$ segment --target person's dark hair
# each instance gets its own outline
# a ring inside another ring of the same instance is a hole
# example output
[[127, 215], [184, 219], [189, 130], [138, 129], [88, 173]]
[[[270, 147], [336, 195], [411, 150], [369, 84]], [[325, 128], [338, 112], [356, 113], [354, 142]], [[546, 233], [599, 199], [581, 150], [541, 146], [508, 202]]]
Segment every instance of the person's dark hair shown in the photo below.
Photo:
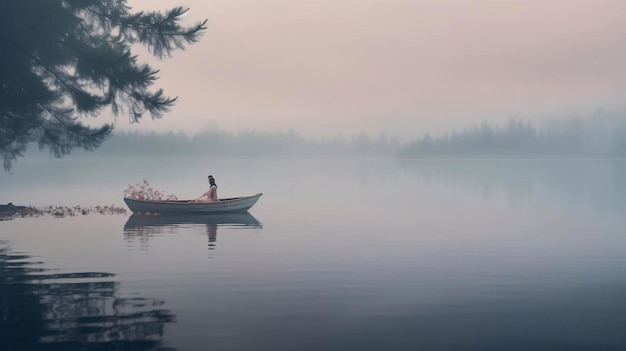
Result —
[[215, 180], [212, 175], [209, 175], [208, 178], [210, 186], [215, 186], [217, 189], [217, 186], [215, 182]]

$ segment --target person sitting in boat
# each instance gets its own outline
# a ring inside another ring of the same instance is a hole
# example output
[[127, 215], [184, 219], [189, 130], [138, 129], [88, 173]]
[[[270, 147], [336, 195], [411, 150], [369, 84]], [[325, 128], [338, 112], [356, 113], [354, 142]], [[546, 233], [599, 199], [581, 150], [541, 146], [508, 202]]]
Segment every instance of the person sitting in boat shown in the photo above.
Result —
[[217, 196], [217, 186], [214, 178], [211, 174], [210, 176], [209, 174], [208, 179], [210, 186], [209, 190], [203, 194], [203, 196], [195, 200], [193, 200], [193, 202], [200, 203], [207, 203], [218, 202], [219, 200]]

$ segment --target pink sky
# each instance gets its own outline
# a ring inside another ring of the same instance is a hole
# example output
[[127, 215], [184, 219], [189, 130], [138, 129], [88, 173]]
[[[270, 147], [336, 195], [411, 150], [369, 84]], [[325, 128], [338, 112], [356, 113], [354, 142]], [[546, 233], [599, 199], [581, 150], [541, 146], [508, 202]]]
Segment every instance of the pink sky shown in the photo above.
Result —
[[[548, 116], [589, 115], [600, 106], [611, 112], [625, 110], [626, 74], [626, 1], [618, 0], [509, 0], [410, 1], [406, 0], [172, 0], [146, 1], [130, 0], [131, 7], [158, 10], [181, 5], [191, 9], [187, 17], [191, 23], [207, 18], [210, 24], [201, 42], [165, 61], [149, 61], [162, 72], [158, 83], [170, 96], [179, 96], [179, 102], [172, 112], [157, 123], [146, 120], [131, 128], [194, 131], [207, 126], [233, 131], [251, 128], [262, 130], [293, 129], [312, 135], [385, 131], [405, 137], [467, 126], [485, 120], [496, 122], [513, 117], [535, 120]], [[119, 118], [118, 126], [124, 128], [124, 118]]]

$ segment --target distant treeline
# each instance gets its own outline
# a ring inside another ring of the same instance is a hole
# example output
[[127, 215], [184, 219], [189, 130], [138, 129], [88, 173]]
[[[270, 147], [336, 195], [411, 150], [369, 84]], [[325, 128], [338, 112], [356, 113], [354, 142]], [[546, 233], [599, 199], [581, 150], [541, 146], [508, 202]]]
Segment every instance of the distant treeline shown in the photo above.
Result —
[[403, 158], [626, 158], [626, 118], [612, 118], [601, 116], [594, 116], [588, 119], [572, 119], [555, 121], [539, 131], [529, 123], [518, 120], [510, 120], [504, 127], [492, 126], [486, 122], [466, 129], [460, 132], [454, 132], [438, 137], [433, 137], [428, 133], [401, 148], [398, 155]]
[[157, 133], [153, 132], [117, 131], [94, 152], [76, 151], [68, 157], [212, 157], [270, 158], [302, 157], [441, 158], [626, 158], [626, 117], [609, 117], [597, 114], [587, 119], [571, 119], [555, 120], [539, 129], [527, 122], [512, 119], [503, 125], [492, 125], [486, 122], [465, 129], [434, 137], [428, 133], [409, 142], [400, 142], [396, 136], [379, 135], [375, 137], [362, 133], [349, 137], [338, 134], [332, 137], [313, 138], [304, 136], [293, 130], [285, 132], [265, 132], [250, 130], [235, 133], [213, 129], [202, 131], [192, 136], [182, 132]]
[[242, 157], [394, 157], [401, 145], [396, 136], [389, 137], [383, 134], [376, 137], [372, 137], [362, 133], [349, 138], [339, 135], [329, 138], [308, 138], [294, 131], [282, 132], [262, 132], [251, 130], [235, 133], [216, 130], [207, 130], [191, 136], [183, 132], [176, 133], [172, 132], [166, 133], [117, 132], [98, 149], [89, 155], [107, 157]]

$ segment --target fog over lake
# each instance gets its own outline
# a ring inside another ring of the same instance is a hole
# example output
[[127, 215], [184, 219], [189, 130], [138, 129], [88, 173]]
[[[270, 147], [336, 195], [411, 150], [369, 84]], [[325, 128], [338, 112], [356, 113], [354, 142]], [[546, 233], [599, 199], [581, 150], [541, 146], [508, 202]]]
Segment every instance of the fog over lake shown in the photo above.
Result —
[[[130, 184], [146, 179], [155, 187], [183, 198], [194, 198], [206, 191], [206, 173], [216, 176], [219, 197], [265, 193], [248, 213], [223, 217], [141, 217], [126, 215], [19, 218], [0, 222], [3, 299], [10, 302], [26, 291], [33, 291], [34, 313], [9, 315], [26, 323], [12, 325], [12, 333], [5, 345], [17, 342], [23, 333], [30, 333], [33, 348], [71, 349], [71, 345], [139, 345], [137, 349], [151, 349], [156, 346], [181, 350], [229, 349], [236, 350], [318, 349], [364, 350], [569, 350], [582, 344], [599, 351], [626, 347], [621, 327], [625, 323], [626, 263], [626, 215], [626, 162], [618, 160], [417, 160], [395, 159], [124, 159], [20, 160], [11, 174], [2, 174], [0, 198], [26, 205], [122, 205], [122, 191]], [[96, 321], [125, 320], [126, 330], [116, 334], [106, 328], [88, 329]], [[110, 293], [97, 284], [111, 282]]]
[[229, 1], [117, 0], [113, 1], [1, 0], [0, 5], [0, 219], [0, 351], [342, 350], [519, 351], [626, 350], [626, 103], [626, 48], [624, 44], [626, 0], [328, 1], [243, 0]]

